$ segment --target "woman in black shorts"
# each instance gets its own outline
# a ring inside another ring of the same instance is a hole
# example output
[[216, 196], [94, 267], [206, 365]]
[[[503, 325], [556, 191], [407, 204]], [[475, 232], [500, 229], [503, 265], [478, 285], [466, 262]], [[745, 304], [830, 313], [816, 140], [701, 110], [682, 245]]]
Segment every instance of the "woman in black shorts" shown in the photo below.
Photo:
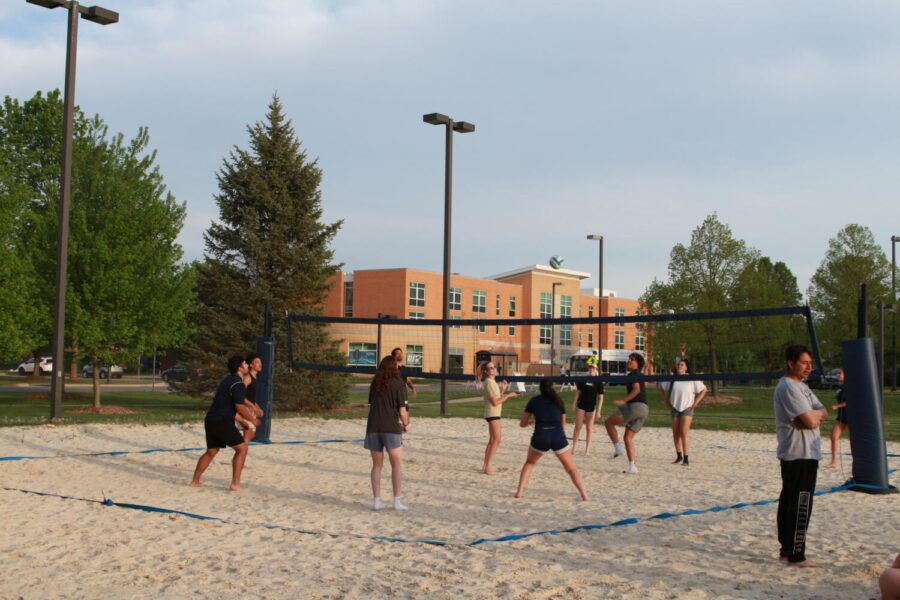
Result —
[[845, 376], [842, 368], [838, 370], [837, 377], [840, 387], [837, 392], [837, 403], [830, 408], [837, 412], [834, 424], [830, 435], [831, 445], [831, 462], [823, 468], [837, 468], [839, 455], [838, 451], [840, 438], [844, 430], [849, 428], [846, 412], [846, 407], [847, 403], [844, 397], [844, 384]]
[[551, 379], [543, 379], [540, 383], [540, 394], [529, 401], [520, 420], [520, 427], [528, 427], [532, 422], [532, 415], [535, 429], [533, 434], [525, 463], [522, 468], [518, 487], [515, 497], [521, 499], [525, 487], [538, 460], [549, 450], [553, 450], [581, 495], [582, 500], [588, 500], [583, 481], [575, 465], [571, 450], [565, 432], [565, 409], [563, 401], [554, 389]]

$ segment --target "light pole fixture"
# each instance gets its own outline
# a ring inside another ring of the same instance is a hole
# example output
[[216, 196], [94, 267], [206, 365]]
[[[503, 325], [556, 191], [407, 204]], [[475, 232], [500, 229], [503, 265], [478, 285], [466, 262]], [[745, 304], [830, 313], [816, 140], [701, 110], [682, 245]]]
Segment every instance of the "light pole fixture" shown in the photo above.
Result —
[[441, 378], [440, 393], [440, 416], [447, 416], [448, 406], [448, 393], [446, 376], [449, 372], [449, 322], [451, 258], [452, 187], [452, 180], [453, 132], [468, 133], [475, 131], [475, 125], [464, 121], [456, 121], [445, 115], [438, 113], [423, 114], [423, 121], [429, 124], [446, 126], [445, 149], [444, 237], [443, 258], [443, 312], [441, 358], [441, 374], [445, 376]]
[[595, 240], [599, 242], [598, 280], [598, 312], [597, 347], [599, 351], [599, 358], [602, 362], [603, 341], [602, 330], [602, 324], [600, 320], [603, 315], [602, 307], [603, 305], [603, 255], [604, 237], [601, 235], [594, 234], [586, 236], [588, 240]]
[[76, 62], [78, 17], [103, 25], [118, 23], [119, 13], [97, 6], [84, 7], [74, 0], [25, 0], [29, 3], [51, 9], [64, 8], [68, 10], [67, 48], [65, 74], [63, 126], [61, 157], [60, 196], [58, 211], [56, 294], [54, 314], [53, 355], [53, 366], [51, 384], [51, 420], [56, 421], [61, 417], [64, 384], [65, 312], [71, 179]]
[[[550, 361], [550, 377], [554, 376], [555, 356], [555, 324], [551, 323], [551, 338]], [[550, 285], [552, 286], [551, 303], [551, 322], [555, 317], [555, 308], [556, 288], [564, 284], [561, 282], [554, 282]]]
[[[888, 312], [895, 313], [895, 304], [891, 303], [887, 303], [877, 302], [877, 306], [879, 313], [879, 385], [878, 389], [882, 392], [885, 384], [884, 379], [885, 370], [884, 351], [884, 324], [885, 318], [883, 313]], [[882, 395], [882, 403], [883, 401], [883, 393]]]
[[[892, 320], [892, 351], [891, 349], [893, 368], [892, 367], [891, 392], [896, 391], [897, 385], [897, 365], [896, 342], [896, 331], [897, 327], [896, 318], [896, 311], [893, 311]], [[891, 236], [892, 260], [891, 278], [892, 296], [891, 301], [893, 306], [897, 306], [896, 279], [896, 243], [900, 241], [900, 236]]]

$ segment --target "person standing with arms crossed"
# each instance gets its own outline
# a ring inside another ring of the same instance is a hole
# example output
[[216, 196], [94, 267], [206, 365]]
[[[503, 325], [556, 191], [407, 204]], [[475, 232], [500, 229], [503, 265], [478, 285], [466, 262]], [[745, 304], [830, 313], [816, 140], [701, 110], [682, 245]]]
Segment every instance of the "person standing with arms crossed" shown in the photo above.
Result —
[[827, 417], [827, 411], [804, 382], [811, 372], [813, 364], [812, 356], [804, 346], [794, 345], [786, 349], [787, 373], [779, 380], [774, 393], [774, 407], [778, 445], [777, 454], [780, 464], [782, 487], [777, 510], [777, 529], [780, 546], [780, 560], [796, 567], [819, 567], [806, 559], [805, 550], [808, 525], [810, 521], [819, 460], [821, 460], [821, 443], [819, 426]]
[[232, 480], [229, 490], [236, 491], [241, 489], [241, 474], [248, 452], [248, 445], [235, 425], [235, 415], [239, 413], [246, 420], [258, 426], [259, 422], [244, 403], [246, 390], [242, 377], [247, 373], [248, 366], [243, 356], [232, 356], [228, 362], [229, 374], [218, 385], [213, 401], [204, 422], [207, 450], [198, 460], [190, 487], [202, 487], [201, 476], [209, 466], [221, 448], [229, 445], [235, 452], [232, 462]]

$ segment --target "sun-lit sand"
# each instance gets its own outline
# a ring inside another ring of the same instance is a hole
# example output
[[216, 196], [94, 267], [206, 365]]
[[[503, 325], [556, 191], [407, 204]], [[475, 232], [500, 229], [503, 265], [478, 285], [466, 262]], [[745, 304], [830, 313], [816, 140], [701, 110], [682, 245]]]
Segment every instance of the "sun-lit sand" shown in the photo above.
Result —
[[[357, 442], [278, 444], [251, 447], [242, 492], [229, 492], [231, 450], [224, 450], [204, 477], [205, 489], [187, 487], [199, 451], [73, 456], [90, 453], [203, 447], [203, 422], [177, 426], [49, 426], [0, 429], [0, 455], [56, 458], [1, 461], [3, 546], [0, 598], [285, 598], [690, 598], [876, 598], [878, 575], [900, 550], [900, 498], [844, 491], [816, 497], [809, 537], [809, 557], [826, 568], [817, 570], [787, 568], [776, 559], [775, 503], [665, 519], [644, 520], [655, 515], [774, 499], [780, 490], [773, 435], [693, 431], [692, 467], [673, 466], [670, 430], [646, 429], [637, 436], [639, 475], [623, 475], [624, 459], [607, 460], [610, 446], [599, 428], [592, 456], [575, 455], [592, 499], [583, 503], [554, 456], [546, 456], [538, 465], [522, 500], [512, 498], [530, 433], [507, 420], [494, 476], [479, 474], [487, 428], [480, 419], [414, 419], [406, 440], [404, 500], [410, 511], [370, 511], [369, 455]], [[293, 419], [275, 421], [272, 441], [356, 440], [363, 436], [364, 421]], [[468, 545], [480, 539], [608, 524], [634, 518], [638, 523]], [[849, 457], [844, 457], [843, 469], [819, 469], [819, 491], [840, 485], [850, 475]], [[104, 505], [103, 498], [218, 518], [228, 522]], [[381, 537], [444, 542], [448, 545], [386, 541]], [[9, 488], [38, 491], [77, 499], [23, 493]], [[389, 468], [382, 483], [390, 502]], [[890, 443], [888, 453], [900, 454], [900, 444]]]

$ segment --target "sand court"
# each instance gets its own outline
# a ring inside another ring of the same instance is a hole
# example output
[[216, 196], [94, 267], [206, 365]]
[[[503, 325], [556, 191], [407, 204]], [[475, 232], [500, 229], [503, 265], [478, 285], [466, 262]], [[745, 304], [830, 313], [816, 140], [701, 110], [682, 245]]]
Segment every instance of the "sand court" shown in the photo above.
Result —
[[[827, 567], [814, 572], [786, 567], [778, 563], [774, 503], [734, 509], [731, 505], [776, 499], [780, 490], [774, 435], [694, 430], [691, 468], [672, 464], [671, 430], [646, 428], [637, 436], [639, 475], [623, 475], [624, 459], [607, 460], [610, 446], [596, 429], [593, 456], [575, 455], [592, 500], [583, 503], [556, 458], [549, 454], [539, 462], [522, 500], [513, 498], [530, 433], [508, 420], [496, 460], [497, 476], [479, 473], [488, 429], [481, 419], [415, 419], [405, 442], [404, 511], [370, 510], [369, 455], [361, 446], [364, 420], [287, 419], [274, 422], [271, 445], [251, 447], [241, 492], [229, 493], [231, 449], [223, 450], [204, 476], [204, 489], [186, 487], [201, 450], [146, 452], [204, 447], [203, 422], [163, 426], [103, 425], [0, 428], [0, 456], [54, 457], [0, 461], [5, 530], [0, 598], [180, 598], [254, 594], [269, 598], [708, 598], [877, 598], [877, 576], [900, 549], [900, 497], [841, 491], [816, 497], [807, 549], [811, 559]], [[818, 492], [841, 485], [849, 475], [851, 458], [844, 456], [844, 470], [819, 469]], [[216, 519], [126, 508], [120, 504], [142, 505]], [[383, 498], [390, 500], [389, 466], [384, 467]], [[693, 510], [706, 512], [666, 518], [649, 517]], [[603, 524], [608, 526], [566, 533], [545, 533]], [[900, 444], [888, 443], [889, 454], [900, 454]], [[40, 496], [16, 488], [66, 497]], [[900, 460], [889, 458], [892, 470]]]

